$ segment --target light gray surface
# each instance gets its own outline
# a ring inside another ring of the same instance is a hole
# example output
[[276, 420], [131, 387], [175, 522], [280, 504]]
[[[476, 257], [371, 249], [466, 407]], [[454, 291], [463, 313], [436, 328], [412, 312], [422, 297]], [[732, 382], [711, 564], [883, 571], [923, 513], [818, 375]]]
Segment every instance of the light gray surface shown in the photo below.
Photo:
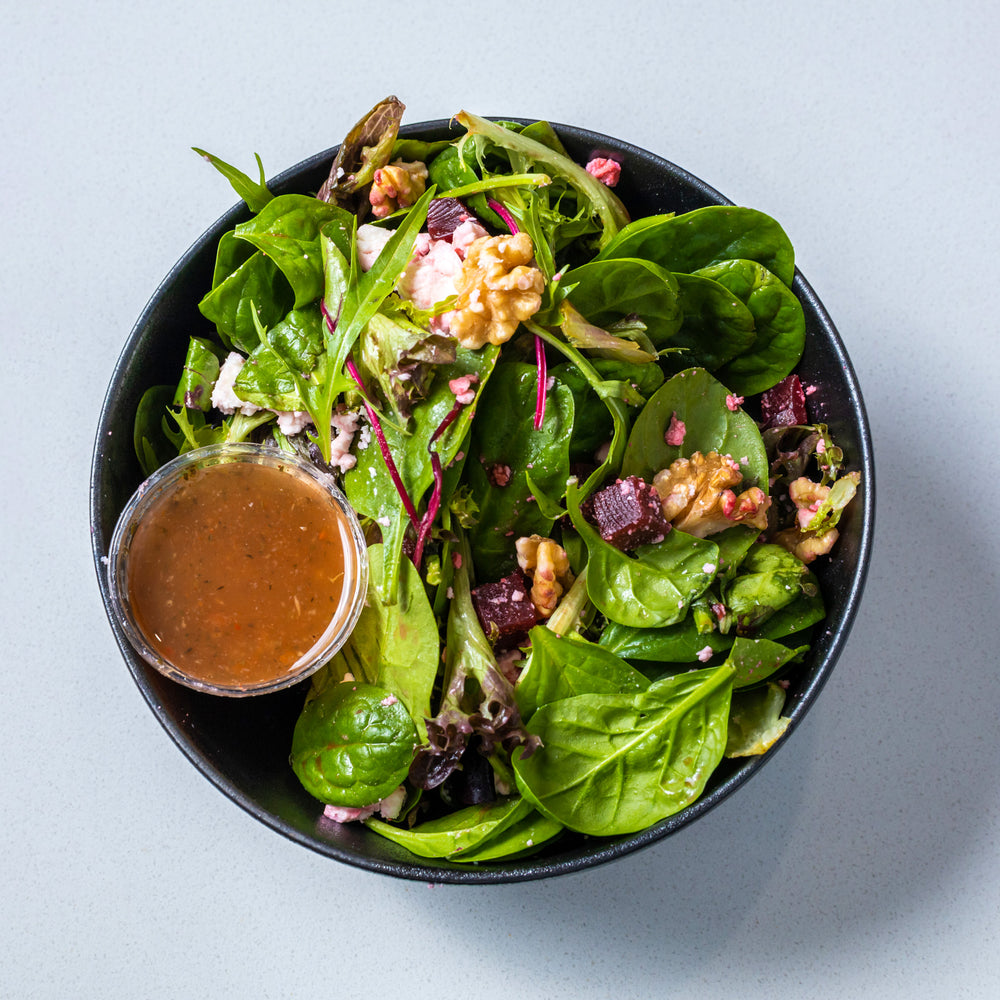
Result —
[[[385, 1], [379, 4], [114, 4], [5, 3], [0, 112], [4, 246], [0, 286], [4, 433], [3, 678], [0, 706], [0, 997], [226, 997], [361, 996], [600, 998], [988, 997], [1000, 980], [998, 798], [996, 419], [997, 21], [993, 3], [675, 3], [423, 4]], [[724, 805], [662, 844], [598, 870], [547, 882], [474, 889], [395, 882], [320, 858], [259, 825], [201, 778], [158, 727], [124, 668], [103, 615], [88, 548], [87, 479], [98, 410], [113, 365], [136, 316], [173, 261], [235, 199], [224, 182], [188, 149], [197, 144], [246, 167], [257, 150], [271, 175], [338, 140], [361, 113], [389, 92], [401, 96], [414, 122], [458, 111], [544, 117], [618, 135], [678, 162], [734, 199], [776, 215], [793, 238], [800, 265], [833, 315], [855, 364], [872, 420], [879, 485], [876, 550], [865, 601], [844, 656], [813, 712], [774, 761]]]

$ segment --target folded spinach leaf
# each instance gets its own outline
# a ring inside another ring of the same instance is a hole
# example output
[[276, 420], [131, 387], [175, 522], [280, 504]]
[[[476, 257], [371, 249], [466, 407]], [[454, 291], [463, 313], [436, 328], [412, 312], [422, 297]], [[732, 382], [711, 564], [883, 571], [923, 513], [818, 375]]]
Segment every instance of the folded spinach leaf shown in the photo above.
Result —
[[405, 781], [418, 738], [416, 728], [404, 704], [387, 689], [363, 683], [348, 682], [329, 685], [307, 700], [294, 728], [290, 760], [293, 770], [308, 792], [323, 802], [346, 807], [364, 807], [380, 801]]
[[404, 847], [419, 857], [458, 859], [468, 853], [471, 857], [473, 850], [482, 846], [508, 829], [526, 819], [532, 814], [534, 807], [518, 795], [479, 806], [470, 806], [420, 824], [410, 829], [394, 826], [377, 819], [365, 820], [366, 826], [390, 840]]
[[678, 273], [673, 275], [677, 284], [679, 304], [683, 315], [683, 321], [678, 332], [670, 339], [669, 346], [684, 349], [678, 353], [666, 355], [663, 362], [673, 370], [699, 366], [714, 372], [751, 348], [756, 337], [753, 315], [745, 305], [720, 283], [703, 276]]
[[568, 297], [573, 306], [591, 323], [603, 328], [626, 318], [635, 316], [643, 323], [650, 340], [658, 350], [673, 345], [684, 318], [676, 278], [668, 271], [649, 261], [638, 259], [616, 259], [612, 261], [597, 260], [572, 269], [563, 277], [566, 287], [571, 288]]
[[727, 610], [734, 618], [741, 632], [746, 633], [761, 626], [777, 611], [787, 606], [804, 594], [812, 593], [815, 583], [806, 566], [799, 559], [779, 545], [767, 543], [753, 546], [741, 564], [735, 577], [723, 588], [722, 599]]
[[220, 368], [220, 357], [223, 353], [216, 344], [203, 338], [191, 337], [180, 380], [173, 398], [174, 405], [208, 412], [212, 407], [211, 396]]
[[644, 690], [649, 686], [648, 680], [623, 659], [599, 645], [591, 643], [579, 637], [562, 637], [545, 627], [535, 627], [529, 634], [531, 645], [529, 656], [515, 687], [515, 695], [523, 718], [529, 719], [541, 705], [579, 694], [622, 694]]
[[725, 754], [727, 758], [757, 756], [766, 752], [784, 733], [791, 719], [780, 715], [787, 697], [784, 689], [776, 683], [769, 683], [762, 687], [733, 692]]
[[753, 639], [737, 637], [734, 641], [726, 663], [734, 669], [734, 688], [739, 689], [756, 686], [786, 665], [799, 659], [808, 651], [808, 646], [801, 646], [793, 649], [767, 639]]

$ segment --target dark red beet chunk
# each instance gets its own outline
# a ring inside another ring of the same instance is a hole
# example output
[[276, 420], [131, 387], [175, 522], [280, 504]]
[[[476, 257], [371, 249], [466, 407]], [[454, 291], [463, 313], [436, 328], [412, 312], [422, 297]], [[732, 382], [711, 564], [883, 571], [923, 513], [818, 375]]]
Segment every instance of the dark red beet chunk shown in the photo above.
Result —
[[807, 421], [805, 394], [798, 376], [791, 374], [761, 395], [761, 420], [764, 428], [798, 425], [805, 425]]
[[497, 582], [483, 584], [473, 589], [471, 594], [474, 607], [487, 638], [493, 645], [510, 646], [528, 632], [539, 621], [539, 615], [530, 597], [531, 584], [519, 569]]
[[431, 238], [436, 240], [449, 239], [461, 223], [475, 218], [457, 198], [438, 198], [431, 200], [427, 216], [427, 231]]
[[586, 519], [593, 523], [604, 540], [623, 551], [629, 551], [641, 545], [661, 542], [671, 527], [664, 517], [660, 498], [654, 487], [638, 477], [633, 475], [612, 484], [588, 498], [581, 506], [581, 511]]

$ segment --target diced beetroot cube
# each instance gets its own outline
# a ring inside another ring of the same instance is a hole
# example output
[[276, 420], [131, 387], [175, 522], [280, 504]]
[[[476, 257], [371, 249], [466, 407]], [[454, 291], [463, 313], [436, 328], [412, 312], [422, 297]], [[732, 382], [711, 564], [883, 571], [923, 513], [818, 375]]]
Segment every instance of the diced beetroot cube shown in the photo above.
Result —
[[805, 393], [797, 375], [791, 374], [761, 395], [761, 415], [763, 427], [768, 428], [807, 424]]
[[457, 198], [434, 198], [430, 203], [427, 216], [427, 232], [433, 240], [449, 239], [460, 224], [475, 218]]
[[474, 607], [487, 638], [493, 645], [501, 647], [512, 645], [536, 625], [540, 617], [530, 597], [531, 584], [520, 570], [516, 570], [511, 574], [496, 582], [483, 584], [473, 589], [471, 594]]
[[593, 523], [604, 540], [623, 551], [630, 551], [643, 544], [652, 544], [662, 541], [671, 527], [663, 513], [661, 500], [655, 488], [640, 478], [633, 475], [612, 484], [588, 498], [581, 506], [581, 511], [586, 519]]

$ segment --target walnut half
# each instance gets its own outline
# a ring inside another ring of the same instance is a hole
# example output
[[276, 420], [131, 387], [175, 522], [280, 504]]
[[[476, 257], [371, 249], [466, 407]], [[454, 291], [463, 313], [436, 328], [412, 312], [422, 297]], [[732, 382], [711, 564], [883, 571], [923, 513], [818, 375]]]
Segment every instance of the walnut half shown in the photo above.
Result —
[[541, 617], [548, 618], [553, 614], [564, 591], [572, 586], [574, 580], [566, 551], [552, 539], [535, 534], [517, 539], [515, 544], [519, 567], [532, 579], [531, 600]]
[[767, 511], [772, 500], [758, 487], [752, 487], [737, 495], [732, 488], [742, 482], [743, 477], [738, 464], [729, 456], [722, 456], [713, 451], [705, 455], [696, 451], [688, 458], [679, 458], [666, 469], [656, 474], [652, 482], [662, 500], [664, 516], [679, 530], [703, 538], [739, 523], [762, 529], [767, 526]]
[[457, 296], [456, 307], [450, 322], [450, 331], [466, 349], [479, 349], [487, 343], [499, 345], [509, 340], [515, 332], [519, 323], [532, 317], [540, 309], [544, 278], [540, 269], [529, 266], [534, 253], [531, 237], [524, 231], [509, 236], [481, 237], [469, 245], [461, 272], [456, 281]]

